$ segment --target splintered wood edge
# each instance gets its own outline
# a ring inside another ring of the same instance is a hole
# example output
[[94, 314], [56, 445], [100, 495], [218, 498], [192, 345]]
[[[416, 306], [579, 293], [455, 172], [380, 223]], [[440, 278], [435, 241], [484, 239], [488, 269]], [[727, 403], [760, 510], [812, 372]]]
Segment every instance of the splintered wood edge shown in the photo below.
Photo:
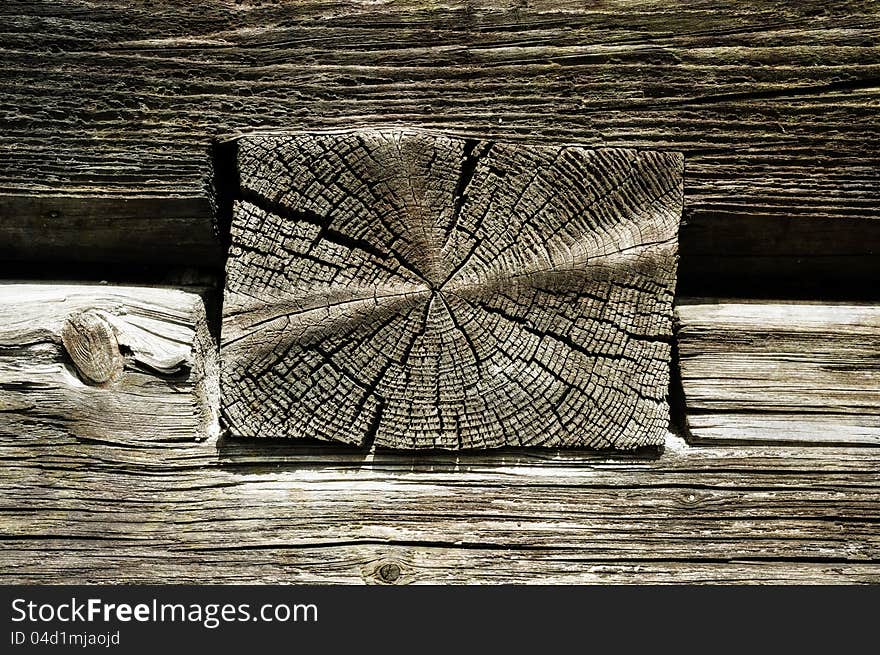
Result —
[[[0, 418], [13, 429], [21, 421], [40, 424], [50, 432], [62, 423], [73, 436], [123, 442], [172, 438], [204, 439], [218, 435], [219, 384], [216, 347], [208, 329], [203, 300], [198, 294], [174, 289], [96, 285], [0, 284], [0, 306], [11, 310], [0, 312], [0, 345], [8, 352], [0, 354], [0, 406], [6, 407]], [[183, 412], [180, 394], [184, 391], [191, 406], [191, 423]], [[26, 389], [27, 403], [20, 395]], [[101, 428], [101, 415], [107, 424]]]
[[221, 433], [220, 422], [220, 366], [218, 345], [210, 330], [203, 299], [200, 295], [192, 305], [193, 319], [195, 331], [193, 343], [193, 364], [192, 373], [195, 380], [194, 389], [199, 419], [199, 439], [215, 440]]
[[[238, 140], [241, 198], [235, 205], [223, 311], [223, 413], [233, 433], [240, 436], [314, 437], [370, 446], [455, 449], [526, 445], [632, 448], [661, 442], [668, 423], [668, 371], [683, 163], [681, 153], [519, 144], [456, 138], [427, 131], [368, 129], [253, 137]], [[509, 330], [523, 332], [518, 342], [547, 360], [536, 374], [550, 396], [539, 420], [522, 422], [508, 435], [505, 421], [491, 415], [522, 418], [525, 405], [534, 414], [544, 391], [520, 389], [523, 405], [497, 388], [483, 388], [471, 401], [447, 391], [441, 368], [461, 378], [458, 395], [481, 384], [483, 365], [518, 374], [516, 340], [508, 344]], [[362, 334], [368, 312], [387, 313], [393, 331]], [[376, 339], [385, 344], [370, 358], [345, 343]], [[514, 221], [546, 233], [520, 240], [507, 229]], [[560, 326], [536, 329], [524, 308], [547, 306], [541, 322]], [[326, 371], [325, 342], [336, 360], [325, 381], [312, 381], [316, 370]], [[423, 378], [438, 394], [433, 402], [411, 384]], [[575, 386], [571, 408], [556, 409]], [[345, 339], [332, 333], [347, 324], [354, 325]], [[557, 412], [579, 417], [576, 429]], [[622, 406], [628, 420], [605, 412]], [[566, 350], [564, 371], [554, 358]], [[581, 300], [578, 305], [560, 301], [560, 295]], [[320, 418], [332, 404], [335, 417]], [[507, 363], [494, 360], [510, 349]], [[507, 331], [500, 336], [492, 326], [502, 324]], [[423, 362], [436, 359], [434, 374]], [[493, 287], [488, 300], [479, 292]]]
[[880, 445], [880, 370], [876, 367], [880, 351], [880, 305], [843, 303], [755, 301], [704, 301], [685, 300], [677, 306], [679, 358], [688, 428], [694, 441], [739, 443], [737, 442]]

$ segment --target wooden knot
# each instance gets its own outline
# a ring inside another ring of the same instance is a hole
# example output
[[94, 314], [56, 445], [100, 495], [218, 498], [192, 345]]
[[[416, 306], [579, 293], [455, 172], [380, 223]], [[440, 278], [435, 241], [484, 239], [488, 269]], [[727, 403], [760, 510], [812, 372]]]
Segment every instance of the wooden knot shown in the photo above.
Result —
[[87, 310], [69, 316], [61, 332], [62, 343], [83, 381], [92, 384], [101, 385], [118, 378], [124, 368], [125, 360], [120, 351], [118, 342], [113, 328], [101, 314], [94, 310]]
[[377, 562], [373, 562], [366, 566], [363, 571], [363, 576], [366, 582], [376, 584], [389, 584], [393, 585], [406, 584], [412, 581], [410, 569], [404, 564], [397, 561], [389, 560], [382, 560]]
[[710, 496], [702, 492], [688, 491], [678, 495], [678, 502], [682, 507], [689, 508], [702, 508], [711, 500]]
[[394, 584], [401, 576], [402, 572], [398, 564], [392, 562], [379, 566], [378, 575], [383, 582]]

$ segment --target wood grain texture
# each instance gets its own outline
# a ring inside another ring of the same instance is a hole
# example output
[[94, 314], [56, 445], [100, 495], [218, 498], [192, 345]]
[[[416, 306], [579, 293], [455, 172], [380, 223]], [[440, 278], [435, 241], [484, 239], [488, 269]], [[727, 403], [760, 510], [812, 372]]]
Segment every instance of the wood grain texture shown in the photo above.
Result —
[[668, 434], [665, 449], [624, 456], [572, 451], [496, 451], [480, 454], [396, 454], [282, 442], [228, 440], [129, 447], [80, 441], [59, 430], [48, 436], [0, 433], [0, 543], [3, 551], [2, 582], [116, 582], [437, 583], [718, 582], [823, 583], [880, 582], [880, 462], [874, 449], [790, 446], [690, 446]]
[[[260, 441], [211, 437], [201, 443], [181, 434], [178, 440], [100, 435], [92, 439], [67, 415], [24, 415], [27, 390], [4, 391], [0, 423], [0, 581], [58, 583], [427, 583], [880, 583], [880, 459], [876, 448], [789, 444], [691, 445], [675, 434], [666, 435], [665, 446], [622, 454], [565, 450], [507, 450], [478, 453], [394, 453], [281, 440]], [[25, 330], [10, 317], [18, 316], [35, 343], [16, 352], [0, 347], [0, 376], [42, 365], [38, 350], [50, 351], [46, 368], [57, 381], [60, 336], [68, 314], [41, 300], [30, 306], [14, 293], [14, 311], [3, 311], [3, 338], [23, 342]], [[177, 315], [180, 305], [130, 294], [159, 292], [136, 289], [118, 298], [107, 287], [91, 287], [74, 309], [108, 312], [124, 303], [136, 317], [135, 304]], [[45, 294], [57, 294], [56, 287], [40, 287]], [[149, 419], [161, 423], [162, 414], [154, 411]]]
[[668, 391], [672, 311], [682, 190], [682, 157], [672, 153], [482, 142], [408, 130], [361, 130], [352, 132], [245, 138], [239, 143], [240, 201], [236, 204], [226, 278], [221, 345], [223, 414], [234, 435], [325, 439], [371, 447], [468, 449], [512, 446], [633, 448], [661, 443], [669, 423]]
[[810, 443], [869, 444], [880, 445], [880, 305], [821, 304], [814, 302], [694, 302], [677, 305], [680, 368], [689, 430], [695, 439], [717, 441], [790, 441]]
[[[385, 124], [422, 126], [479, 137], [684, 151], [688, 164], [685, 209], [683, 285], [696, 284], [724, 273], [732, 285], [743, 275], [786, 275], [792, 280], [832, 273], [853, 283], [879, 278], [870, 256], [880, 245], [877, 110], [880, 85], [880, 17], [872, 0], [837, 2], [611, 2], [596, 6], [565, 0], [528, 5], [518, 2], [457, 1], [243, 3], [227, 0], [197, 3], [163, 0], [140, 6], [120, 0], [3, 2], [0, 42], [0, 208], [0, 258], [43, 256], [49, 246], [60, 255], [97, 258], [122, 253], [134, 259], [189, 256], [152, 227], [163, 211], [206, 259], [218, 251], [211, 230], [212, 138], [263, 129], [313, 129]], [[111, 224], [87, 209], [96, 200], [113, 206], [118, 222]], [[125, 234], [108, 235], [106, 229], [125, 223]], [[77, 247], [86, 240], [103, 245], [95, 249]]]
[[38, 444], [60, 432], [79, 442], [106, 441], [123, 444], [146, 442], [150, 444], [204, 439], [217, 430], [217, 363], [200, 295], [167, 289], [104, 286], [4, 284], [0, 286], [0, 431], [9, 437]]

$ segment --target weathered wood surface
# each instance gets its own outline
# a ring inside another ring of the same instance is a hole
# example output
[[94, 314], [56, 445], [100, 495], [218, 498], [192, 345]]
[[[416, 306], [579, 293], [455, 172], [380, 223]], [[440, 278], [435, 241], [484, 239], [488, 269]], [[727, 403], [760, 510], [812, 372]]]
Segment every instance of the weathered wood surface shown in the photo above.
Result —
[[[29, 395], [4, 387], [4, 410], [0, 416], [0, 582], [276, 582], [405, 583], [720, 582], [815, 583], [880, 582], [880, 458], [877, 449], [834, 446], [688, 444], [679, 436], [667, 435], [666, 446], [624, 454], [547, 450], [476, 453], [394, 454], [283, 440], [258, 441], [210, 437], [202, 443], [178, 432], [174, 440], [106, 432], [94, 436], [63, 415], [16, 415]], [[24, 330], [43, 325], [18, 352], [3, 347], [0, 368], [5, 383], [11, 371], [26, 369], [28, 381], [41, 371], [40, 349], [49, 353], [45, 368], [53, 385], [64, 367], [58, 363], [66, 314], [49, 301], [56, 287], [29, 288], [49, 295], [36, 304], [23, 303], [19, 290], [12, 310], [1, 312], [3, 339], [22, 345]], [[138, 307], [148, 307], [166, 322], [189, 324], [181, 302], [153, 290], [128, 290], [121, 296], [106, 287], [70, 287], [64, 291], [71, 309], [101, 311], [137, 323]], [[161, 426], [167, 406], [130, 424]], [[112, 389], [82, 385], [95, 393], [112, 394]], [[114, 337], [126, 343], [125, 328]]]
[[[535, 4], [487, 1], [364, 3], [336, 2], [254, 3], [163, 0], [140, 5], [114, 0], [36, 0], [0, 3], [0, 125], [0, 259], [43, 256], [50, 248], [61, 257], [152, 259], [158, 254], [215, 261], [220, 254], [211, 232], [212, 138], [260, 129], [317, 129], [393, 123], [423, 126], [488, 138], [569, 141], [605, 146], [682, 150], [688, 163], [682, 277], [684, 287], [717, 281], [722, 273], [733, 286], [749, 274], [800, 280], [814, 273], [870, 288], [880, 277], [871, 255], [880, 244], [877, 104], [880, 97], [880, 15], [873, 0], [838, 2], [614, 2], [596, 6], [565, 0]], [[160, 217], [190, 244], [179, 250], [155, 224]]]
[[[781, 276], [804, 286], [833, 284], [843, 295], [876, 295], [880, 238], [877, 100], [880, 95], [880, 19], [875, 2], [615, 2], [598, 7], [560, 0], [529, 6], [503, 2], [289, 3], [68, 1], [0, 2], [0, 265], [50, 256], [55, 261], [219, 265], [221, 250], [214, 228], [214, 191], [229, 192], [231, 149], [212, 151], [211, 140], [266, 129], [317, 129], [386, 124], [427, 127], [478, 138], [684, 151], [687, 163], [681, 289], [724, 281], [740, 292], [766, 293]], [[664, 451], [623, 456], [550, 451], [404, 456], [289, 443], [155, 439], [113, 430], [117, 444], [93, 424], [49, 415], [21, 417], [29, 398], [20, 390], [5, 392], [0, 422], [0, 578], [9, 582], [686, 582], [880, 582], [880, 465], [875, 448], [801, 445], [688, 445], [671, 435]], [[112, 386], [119, 361], [106, 349], [80, 363]], [[55, 386], [63, 341], [59, 323], [44, 349]], [[32, 351], [7, 360], [4, 366], [43, 362]]]
[[466, 449], [511, 446], [633, 448], [661, 443], [669, 423], [668, 393], [672, 307], [682, 195], [682, 157], [676, 154], [616, 149], [601, 150], [474, 141], [411, 130], [360, 130], [351, 132], [243, 138], [239, 143], [240, 198], [233, 215], [221, 338], [223, 414], [233, 434], [243, 436], [318, 438], [372, 447]]
[[[207, 328], [203, 301], [198, 294], [168, 289], [78, 285], [36, 285], [0, 283], [0, 432], [21, 443], [46, 444], [61, 434], [79, 443], [102, 441], [129, 445], [142, 442], [151, 444], [204, 439], [217, 430], [217, 366], [213, 342]], [[2, 475], [7, 478], [14, 464], [9, 463]]]
[[690, 446], [671, 434], [663, 451], [613, 456], [571, 451], [521, 451], [474, 454], [399, 455], [279, 442], [226, 440], [187, 444], [125, 447], [80, 441], [60, 431], [48, 436], [0, 431], [0, 579], [4, 582], [338, 582], [342, 583], [481, 582], [740, 582], [811, 583], [880, 582], [880, 461], [874, 448], [778, 446]]
[[809, 443], [880, 444], [880, 306], [796, 302], [687, 301], [677, 306], [679, 359], [688, 428], [694, 439], [731, 442], [754, 441], [792, 441]]

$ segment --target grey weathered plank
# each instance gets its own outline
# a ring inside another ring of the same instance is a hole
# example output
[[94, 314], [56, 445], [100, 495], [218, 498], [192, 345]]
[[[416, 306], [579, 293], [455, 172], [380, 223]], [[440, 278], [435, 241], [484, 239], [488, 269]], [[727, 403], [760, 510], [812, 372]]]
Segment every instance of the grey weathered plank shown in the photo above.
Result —
[[[2, 4], [0, 46], [0, 198], [0, 258], [42, 257], [49, 247], [59, 255], [86, 258], [110, 255], [153, 260], [157, 252], [186, 258], [153, 223], [166, 212], [205, 259], [217, 248], [211, 232], [211, 138], [260, 129], [317, 129], [393, 123], [427, 127], [484, 137], [684, 151], [689, 162], [683, 251], [691, 254], [683, 269], [685, 284], [708, 280], [703, 274], [727, 273], [733, 285], [745, 273], [832, 273], [854, 281], [877, 275], [870, 256], [880, 241], [876, 212], [880, 196], [876, 110], [880, 71], [880, 18], [874, 1], [787, 3], [652, 2], [595, 6], [560, 0], [534, 6], [483, 1], [436, 4], [415, 0], [392, 3], [305, 2], [277, 4], [163, 0], [140, 7], [118, 0], [60, 2], [37, 0]], [[108, 223], [87, 209], [94, 200], [111, 205], [126, 227], [114, 247], [108, 243]], [[79, 248], [86, 241], [103, 244], [100, 249]]]
[[224, 418], [236, 436], [311, 437], [368, 446], [459, 449], [513, 446], [632, 448], [661, 443], [669, 422], [668, 390], [672, 309], [682, 191], [682, 156], [674, 153], [472, 141], [419, 131], [390, 129], [245, 138], [239, 142], [240, 196], [233, 217], [224, 302], [221, 347]]
[[578, 451], [507, 451], [477, 454], [369, 454], [327, 446], [224, 440], [199, 443], [120, 446], [79, 441], [59, 433], [44, 441], [0, 434], [3, 563], [0, 578], [5, 582], [47, 581], [230, 582], [878, 582], [880, 574], [880, 461], [874, 449], [788, 446], [690, 446], [671, 434], [662, 452], [612, 456]]
[[0, 429], [0, 527], [3, 582], [372, 582], [401, 584], [413, 582], [803, 582], [812, 583], [877, 582], [880, 578], [880, 459], [875, 448], [780, 446], [694, 446], [671, 434], [664, 449], [617, 455], [578, 451], [505, 451], [479, 454], [441, 453], [430, 457], [301, 444], [211, 438], [204, 442], [135, 441], [124, 444], [78, 438], [62, 423], [47, 422], [44, 429]]
[[205, 584], [207, 580], [217, 584], [656, 584], [810, 584], [877, 584], [880, 580], [880, 563], [845, 561], [788, 561], [775, 559], [727, 561], [679, 560], [600, 561], [570, 551], [542, 550], [485, 549], [450, 546], [375, 544], [349, 544], [297, 549], [284, 547], [239, 552], [201, 553], [197, 556], [131, 541], [76, 547], [69, 540], [0, 541], [4, 554], [3, 583], [63, 584], [128, 582], [134, 584]]
[[880, 444], [880, 305], [852, 305], [804, 302], [685, 301], [677, 306], [679, 359], [688, 428], [695, 439], [717, 441], [794, 441], [810, 443]]
[[202, 299], [198, 294], [169, 289], [78, 285], [1, 284], [0, 289], [0, 432], [24, 443], [49, 444], [52, 435], [61, 434], [75, 441], [106, 441], [123, 444], [203, 439], [217, 430], [217, 366], [213, 343], [208, 332]]

